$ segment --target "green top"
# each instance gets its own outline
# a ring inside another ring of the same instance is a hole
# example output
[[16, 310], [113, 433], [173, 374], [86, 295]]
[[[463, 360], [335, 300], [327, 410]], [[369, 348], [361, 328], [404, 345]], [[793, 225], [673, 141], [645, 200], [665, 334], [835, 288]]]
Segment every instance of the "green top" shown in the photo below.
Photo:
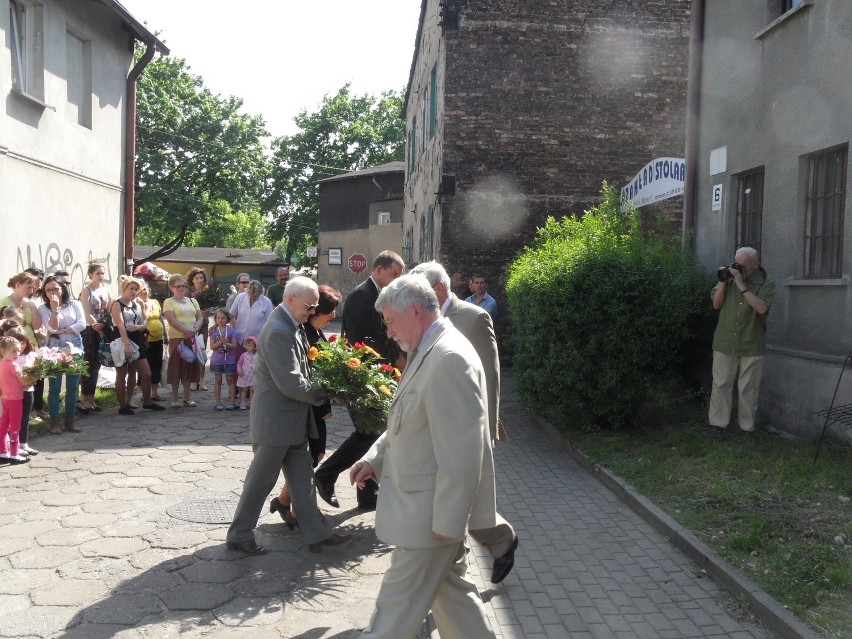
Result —
[[266, 296], [271, 300], [273, 307], [276, 307], [282, 303], [283, 301], [284, 286], [276, 283], [269, 286], [266, 292]]
[[[766, 319], [775, 293], [775, 282], [764, 270], [758, 270], [746, 283], [749, 292], [763, 300], [767, 307], [767, 313], [762, 315], [757, 313], [749, 304], [732, 280], [728, 284], [723, 304], [720, 310], [718, 322], [714, 336], [712, 348], [724, 354], [743, 357], [759, 356], [765, 354]], [[711, 291], [711, 298], [722, 284], [721, 282]]]

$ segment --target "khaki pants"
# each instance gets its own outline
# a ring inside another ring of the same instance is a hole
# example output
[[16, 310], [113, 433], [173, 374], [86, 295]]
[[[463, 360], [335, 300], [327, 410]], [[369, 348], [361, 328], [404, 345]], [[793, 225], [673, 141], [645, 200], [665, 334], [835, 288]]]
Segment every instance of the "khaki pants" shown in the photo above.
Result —
[[738, 400], [738, 421], [740, 429], [744, 431], [753, 431], [755, 427], [755, 420], [758, 402], [758, 397], [763, 368], [764, 356], [742, 357], [727, 355], [713, 350], [713, 365], [712, 369], [713, 379], [709, 413], [709, 423], [714, 426], [726, 428], [730, 422], [732, 407], [732, 392], [734, 380], [738, 382], [739, 395]]
[[394, 548], [391, 557], [391, 565], [382, 582], [372, 618], [360, 636], [364, 639], [414, 639], [421, 628], [430, 607], [442, 639], [491, 639], [495, 636], [486, 617], [476, 586], [467, 575], [466, 549], [463, 543], [458, 542], [425, 549]]

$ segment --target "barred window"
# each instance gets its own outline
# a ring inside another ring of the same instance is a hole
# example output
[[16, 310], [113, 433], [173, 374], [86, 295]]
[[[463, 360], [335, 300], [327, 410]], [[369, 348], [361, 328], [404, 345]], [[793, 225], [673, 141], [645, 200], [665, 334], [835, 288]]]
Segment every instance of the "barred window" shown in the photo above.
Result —
[[805, 222], [804, 237], [805, 241], [804, 272], [806, 278], [837, 278], [842, 276], [842, 259], [846, 181], [848, 146], [835, 149], [807, 157], [807, 191], [805, 205]]
[[743, 246], [751, 246], [757, 251], [759, 257], [761, 252], [761, 245], [765, 168], [760, 168], [737, 175], [736, 235], [735, 242], [737, 249]]

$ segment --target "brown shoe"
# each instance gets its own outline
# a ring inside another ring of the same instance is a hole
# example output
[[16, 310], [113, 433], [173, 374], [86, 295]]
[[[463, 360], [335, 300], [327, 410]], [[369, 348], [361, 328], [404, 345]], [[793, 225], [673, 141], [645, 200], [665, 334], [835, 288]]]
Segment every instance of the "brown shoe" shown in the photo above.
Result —
[[82, 431], [75, 425], [75, 421], [73, 417], [65, 417], [65, 429], [69, 432], [75, 433], [79, 433]]
[[61, 435], [62, 432], [60, 420], [57, 418], [55, 419], [50, 419], [49, 433], [52, 435]]
[[320, 542], [309, 544], [308, 548], [310, 552], [315, 553], [321, 552], [323, 546], [338, 546], [351, 540], [352, 536], [351, 534], [340, 535], [336, 534], [333, 534]]

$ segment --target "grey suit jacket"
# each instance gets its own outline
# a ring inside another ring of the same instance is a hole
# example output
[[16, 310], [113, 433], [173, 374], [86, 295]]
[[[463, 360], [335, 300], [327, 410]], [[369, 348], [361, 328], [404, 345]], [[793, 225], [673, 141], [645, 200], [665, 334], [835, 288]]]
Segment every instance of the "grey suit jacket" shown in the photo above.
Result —
[[364, 458], [381, 481], [375, 523], [377, 536], [384, 542], [407, 548], [429, 548], [449, 543], [435, 538], [433, 531], [455, 542], [463, 540], [468, 524], [472, 530], [495, 526], [496, 498], [493, 460], [489, 441], [485, 375], [479, 358], [470, 343], [446, 319], [440, 318], [436, 329], [409, 360], [389, 411], [388, 427]]
[[316, 427], [311, 406], [321, 404], [329, 397], [324, 390], [311, 386], [305, 351], [298, 336], [296, 323], [288, 316], [283, 307], [275, 308], [260, 333], [255, 367], [254, 394], [250, 416], [250, 432], [252, 444], [262, 444], [274, 446], [290, 446], [302, 444], [309, 434], [316, 437]]
[[488, 393], [488, 411], [490, 436], [492, 440], [497, 440], [497, 422], [499, 415], [500, 381], [500, 365], [498, 349], [492, 319], [489, 313], [479, 306], [464, 301], [451, 294], [450, 303], [446, 310], [445, 317], [451, 321], [455, 328], [469, 340], [478, 354], [484, 369]]

